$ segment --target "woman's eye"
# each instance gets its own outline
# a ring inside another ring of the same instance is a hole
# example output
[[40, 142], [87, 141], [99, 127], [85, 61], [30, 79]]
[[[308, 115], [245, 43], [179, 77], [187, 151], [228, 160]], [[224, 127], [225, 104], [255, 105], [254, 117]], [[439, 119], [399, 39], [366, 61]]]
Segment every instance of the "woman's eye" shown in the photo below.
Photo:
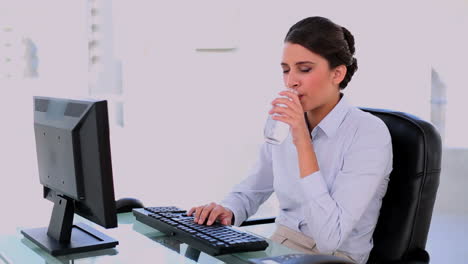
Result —
[[289, 70], [283, 70], [283, 74], [285, 74], [289, 72]]
[[300, 71], [305, 73], [310, 72], [311, 68], [304, 68], [300, 69]]

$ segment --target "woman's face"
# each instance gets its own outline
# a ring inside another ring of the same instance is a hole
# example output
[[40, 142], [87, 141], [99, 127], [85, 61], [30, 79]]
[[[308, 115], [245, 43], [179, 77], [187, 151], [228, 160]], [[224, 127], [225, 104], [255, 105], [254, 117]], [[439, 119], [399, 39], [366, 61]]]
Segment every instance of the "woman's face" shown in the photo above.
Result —
[[305, 112], [318, 109], [327, 104], [336, 103], [336, 99], [339, 94], [338, 84], [342, 79], [336, 79], [336, 72], [338, 68], [330, 70], [328, 60], [317, 54], [312, 52], [300, 45], [286, 42], [284, 48], [281, 66], [283, 70], [283, 78], [284, 82], [287, 87], [295, 89], [298, 93], [301, 104]]

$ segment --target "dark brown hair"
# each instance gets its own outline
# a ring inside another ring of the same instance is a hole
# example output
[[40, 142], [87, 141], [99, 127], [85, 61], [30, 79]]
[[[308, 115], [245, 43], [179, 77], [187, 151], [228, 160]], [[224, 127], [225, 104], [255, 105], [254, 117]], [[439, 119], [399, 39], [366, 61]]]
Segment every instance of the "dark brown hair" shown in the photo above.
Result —
[[326, 18], [317, 16], [303, 19], [292, 26], [289, 30], [284, 41], [287, 42], [300, 45], [313, 52], [325, 58], [328, 62], [331, 70], [340, 65], [345, 65], [347, 68], [347, 72], [345, 77], [339, 85], [341, 90], [345, 88], [358, 68], [357, 63], [357, 59], [353, 57], [355, 50], [354, 36], [344, 27], [338, 25]]

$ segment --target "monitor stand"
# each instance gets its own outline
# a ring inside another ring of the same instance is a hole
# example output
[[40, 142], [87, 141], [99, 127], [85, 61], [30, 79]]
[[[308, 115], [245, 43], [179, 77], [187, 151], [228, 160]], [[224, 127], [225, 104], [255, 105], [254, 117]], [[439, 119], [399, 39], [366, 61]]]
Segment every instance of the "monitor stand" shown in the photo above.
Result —
[[83, 223], [73, 224], [74, 208], [73, 201], [65, 197], [57, 195], [54, 204], [53, 212], [50, 220], [49, 227], [38, 228], [22, 230], [21, 233], [27, 238], [51, 255], [56, 256], [93, 251], [103, 249], [112, 248], [118, 245], [118, 241]]

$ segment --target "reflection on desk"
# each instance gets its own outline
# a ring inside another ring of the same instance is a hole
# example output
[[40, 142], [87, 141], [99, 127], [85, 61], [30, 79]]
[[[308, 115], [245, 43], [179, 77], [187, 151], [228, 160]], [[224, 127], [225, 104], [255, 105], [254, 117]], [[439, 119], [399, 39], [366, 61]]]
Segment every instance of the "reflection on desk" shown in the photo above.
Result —
[[[115, 248], [77, 254], [73, 254], [57, 257], [53, 257], [22, 236], [18, 231], [25, 227], [17, 227], [17, 234], [9, 235], [0, 235], [0, 250], [5, 258], [0, 257], [2, 261], [8, 264], [15, 263], [72, 263], [76, 260], [83, 260], [87, 263], [94, 263], [98, 264], [107, 263], [135, 263], [135, 259], [139, 263], [172, 263], [176, 264], [185, 263], [191, 263], [214, 264], [223, 263], [246, 264], [250, 258], [254, 258], [269, 257], [299, 252], [288, 248], [272, 241], [268, 240], [270, 246], [264, 251], [249, 252], [223, 255], [214, 257], [199, 251], [169, 236], [135, 220], [135, 217], [130, 213], [118, 214], [118, 219], [119, 227], [112, 229], [104, 229], [79, 216], [75, 216], [75, 222], [83, 222], [119, 240], [120, 244]], [[244, 230], [261, 235], [263, 234], [256, 233], [253, 227]], [[258, 231], [264, 228], [259, 226]]]
[[7, 258], [3, 252], [0, 252], [0, 259], [2, 262], [0, 263], [5, 264], [11, 264], [12, 262]]

